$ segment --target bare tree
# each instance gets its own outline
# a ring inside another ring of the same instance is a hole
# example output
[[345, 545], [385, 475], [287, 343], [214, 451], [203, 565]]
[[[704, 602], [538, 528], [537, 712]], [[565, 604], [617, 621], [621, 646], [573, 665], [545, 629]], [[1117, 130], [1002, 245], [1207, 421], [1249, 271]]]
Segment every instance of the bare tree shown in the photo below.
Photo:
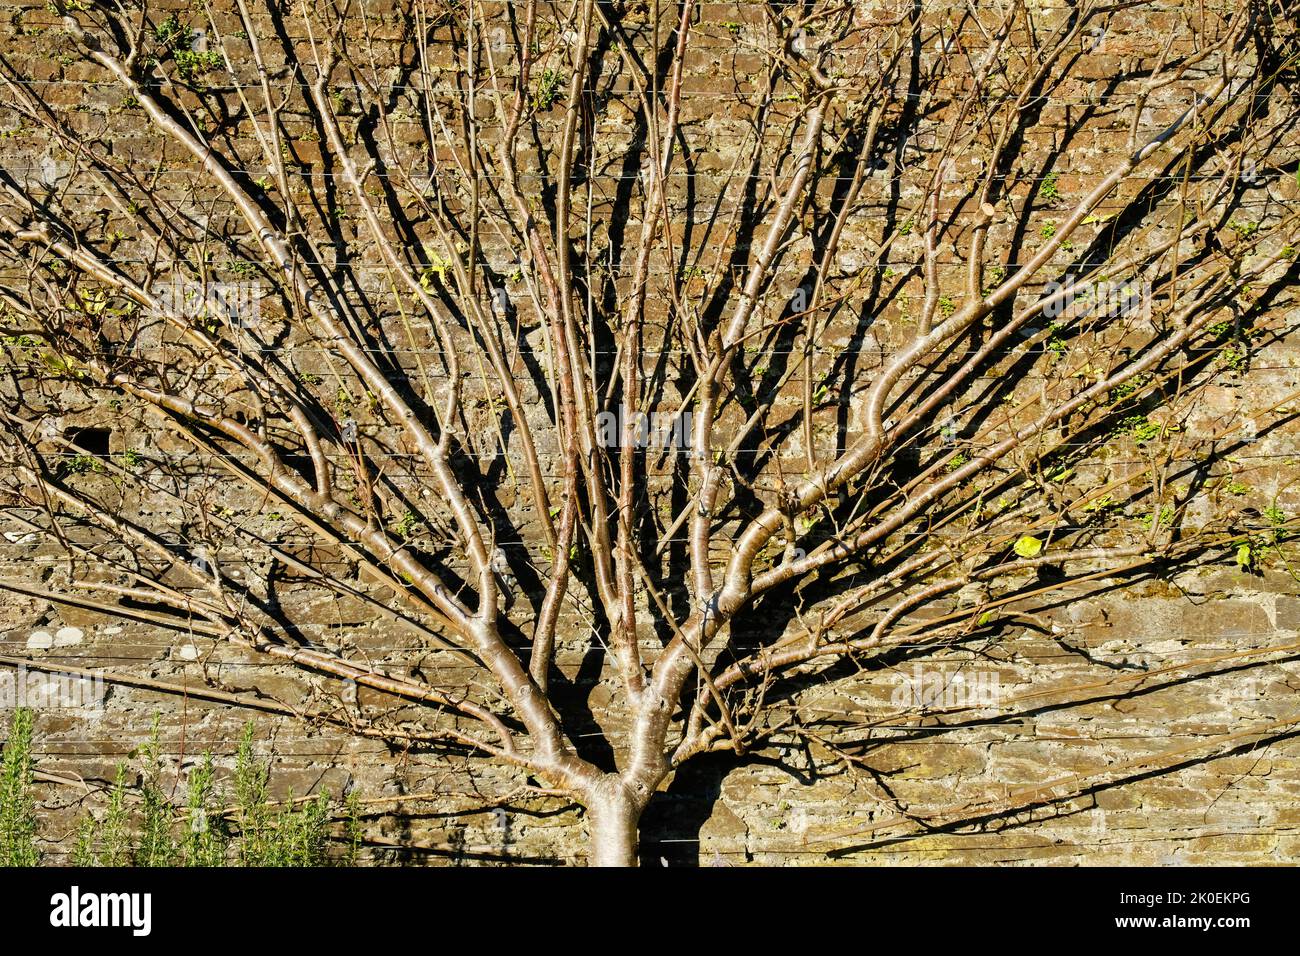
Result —
[[[1242, 523], [1205, 510], [1240, 428], [1193, 425], [1199, 388], [1243, 369], [1295, 293], [1296, 11], [1287, 0], [1174, 8], [1168, 34], [1134, 33], [1146, 3], [800, 3], [745, 6], [734, 23], [702, 4], [414, 0], [387, 17], [359, 3], [208, 4], [185, 16], [130, 3], [58, 3], [57, 45], [88, 84], [81, 100], [55, 102], [6, 50], [1, 127], [17, 132], [3, 154], [4, 493], [9, 515], [67, 549], [66, 574], [1, 587], [165, 625], [421, 705], [421, 726], [344, 707], [297, 714], [359, 734], [470, 753], [517, 768], [526, 784], [579, 802], [589, 814], [592, 864], [632, 864], [647, 801], [693, 755], [787, 740], [815, 743], [827, 761], [855, 760], [849, 730], [801, 707], [806, 688], [871, 670], [902, 644], [917, 653], [996, 634], [1011, 615], [1071, 580], [1234, 557], [1243, 568], [1282, 556], [1290, 518]], [[399, 672], [365, 648], [307, 643], [268, 585], [363, 602], [440, 655], [437, 677]], [[131, 456], [105, 456], [57, 424], [75, 408], [107, 404], [141, 439]], [[597, 662], [612, 697], [591, 743], [592, 707], [561, 667], [563, 653]], [[704, 85], [691, 57], [707, 41], [735, 44], [753, 67]], [[1107, 43], [1123, 47], [1124, 69], [1106, 78], [1092, 72]], [[78, 109], [107, 89], [115, 106], [105, 114]], [[1269, 400], [1279, 422], [1295, 405]]]

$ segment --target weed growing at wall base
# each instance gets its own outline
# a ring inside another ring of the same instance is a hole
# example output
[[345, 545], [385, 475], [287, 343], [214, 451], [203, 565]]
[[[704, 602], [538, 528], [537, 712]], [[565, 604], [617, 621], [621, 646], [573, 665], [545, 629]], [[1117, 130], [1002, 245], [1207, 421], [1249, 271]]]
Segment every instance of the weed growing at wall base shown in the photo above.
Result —
[[35, 839], [36, 831], [35, 801], [32, 790], [34, 778], [31, 749], [33, 715], [31, 710], [24, 708], [16, 711], [11, 720], [0, 766], [0, 866], [9, 867], [35, 866], [40, 858]]
[[[212, 758], [206, 753], [188, 772], [179, 804], [166, 780], [170, 768], [163, 759], [158, 720], [151, 736], [137, 751], [134, 773], [121, 763], [103, 809], [98, 815], [88, 812], [77, 827], [71, 862], [80, 867], [161, 866], [208, 867], [212, 866], [307, 867], [356, 864], [360, 843], [360, 802], [353, 796], [339, 803], [323, 791], [306, 799], [279, 801], [271, 799], [269, 764], [256, 757], [253, 746], [254, 726], [249, 722], [241, 739], [229, 788], [222, 790], [215, 785]], [[39, 865], [34, 764], [32, 759], [33, 711], [25, 707], [14, 712], [0, 762], [0, 866], [22, 867]]]

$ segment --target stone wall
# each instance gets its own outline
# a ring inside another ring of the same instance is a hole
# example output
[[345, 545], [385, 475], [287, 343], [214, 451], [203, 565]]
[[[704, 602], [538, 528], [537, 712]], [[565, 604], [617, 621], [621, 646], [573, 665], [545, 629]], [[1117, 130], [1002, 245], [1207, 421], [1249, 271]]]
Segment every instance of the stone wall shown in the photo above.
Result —
[[[850, 759], [791, 742], [743, 756], [709, 755], [686, 765], [646, 813], [645, 862], [718, 864], [1267, 863], [1292, 860], [1300, 824], [1300, 716], [1292, 700], [1300, 671], [1300, 584], [1281, 563], [1250, 575], [1226, 560], [1167, 575], [1101, 569], [1093, 579], [1026, 598], [995, 637], [910, 658], [903, 648], [841, 682], [804, 690], [802, 707], [868, 721]], [[170, 773], [180, 776], [205, 752], [228, 772], [247, 710], [210, 699], [212, 689], [266, 705], [254, 716], [277, 796], [352, 789], [368, 800], [367, 857], [417, 863], [582, 862], [585, 838], [581, 810], [519, 790], [514, 774], [407, 741], [366, 739], [276, 713], [289, 706], [386, 717], [395, 724], [418, 729], [422, 710], [368, 689], [351, 690], [196, 633], [50, 602], [40, 594], [78, 574], [58, 546], [1, 515], [0, 578], [29, 588], [0, 598], [0, 656], [66, 672], [107, 670], [115, 676], [93, 714], [39, 709], [37, 743], [47, 860], [65, 860], [74, 823], [149, 733], [155, 714]], [[747, 147], [752, 97], [763, 83], [770, 32], [758, 4], [705, 3], [683, 86], [689, 172], [668, 191], [672, 225], [722, 262], [738, 233], [708, 228], [737, 210], [719, 191]], [[86, 64], [44, 5], [10, 3], [0, 47], [16, 74], [79, 133], [100, 139], [182, 211], [217, 232], [233, 217], [230, 206], [92, 64]], [[1149, 3], [1113, 15], [1103, 45], [1072, 58], [1070, 80], [1047, 96], [1023, 148], [1024, 167], [1041, 170], [1063, 197], [1079, 197], [1113, 163], [1134, 122], [1133, 105], [1112, 95], [1117, 79], [1152, 66], [1170, 36], [1179, 50], [1188, 11], [1179, 3]], [[1205, 516], [1300, 510], [1295, 425], [1272, 426], [1263, 411], [1300, 386], [1291, 332], [1300, 313], [1287, 301], [1243, 369], [1203, 393], [1183, 427], [1230, 431], [1239, 443], [1206, 490]], [[459, 660], [385, 613], [393, 593], [372, 590], [373, 602], [340, 600], [244, 554], [214, 557], [276, 602], [312, 643], [358, 651], [390, 670], [467, 686], [472, 676]], [[187, 492], [256, 521], [261, 534], [288, 550], [320, 548], [222, 474], [200, 473], [188, 446], [157, 431], [133, 408], [28, 381], [60, 405], [59, 429], [107, 429], [107, 454], [168, 462]], [[827, 358], [860, 349], [863, 377], [909, 332], [905, 297], [922, 295], [919, 275], [891, 302], [865, 336], [851, 314], [826, 330], [816, 349]], [[855, 271], [884, 219], [904, 216], [920, 187], [873, 170], [868, 203], [847, 224], [840, 265]], [[593, 715], [589, 736], [610, 729], [608, 676], [589, 666], [585, 618], [571, 609], [561, 634], [560, 669]], [[28, 184], [71, 163], [65, 149], [9, 115], [0, 122], [0, 165]], [[1242, 199], [1240, 216], [1264, 219], [1297, 203], [1295, 134], [1284, 125], [1268, 160], [1282, 169]], [[640, 227], [633, 171], [605, 167], [592, 213], [594, 242]], [[337, 174], [299, 97], [291, 98], [286, 122], [296, 174], [319, 186]], [[379, 65], [409, 63], [412, 52], [401, 3], [368, 3]], [[638, 134], [626, 84], [615, 83], [592, 120], [594, 153]], [[1182, 113], [1189, 89], [1215, 73], [1212, 62], [1154, 94], [1135, 119], [1138, 131], [1152, 135]], [[944, 98], [970, 77], [957, 68], [932, 90], [934, 116], [899, 156], [920, 163], [945, 134]], [[167, 490], [123, 488], [122, 507], [185, 539]], [[927, 49], [957, 28], [961, 53], [978, 54], [981, 33], [951, 5], [936, 4], [923, 39]], [[796, 290], [815, 251], [810, 232], [798, 231], [774, 284], [773, 303]], [[914, 684], [938, 674], [952, 714], [898, 716]], [[293, 341], [287, 326], [277, 345], [298, 372], [322, 380], [331, 373], [324, 355]], [[253, 82], [236, 18], [226, 10], [213, 20], [245, 86]], [[120, 221], [81, 179], [68, 188], [86, 189], [79, 226], [110, 233]], [[504, 479], [497, 504], [523, 527], [531, 520], [528, 499]], [[995, 225], [988, 245], [1029, 253], [1033, 240], [1010, 222]], [[911, 268], [924, 250], [919, 228], [893, 248], [890, 268]], [[1149, 468], [1141, 447], [1091, 466], [1115, 475]], [[960, 288], [966, 268], [955, 246], [940, 255], [940, 280]], [[515, 250], [496, 245], [486, 254], [513, 298], [523, 293], [508, 281]], [[250, 130], [234, 121], [225, 133], [235, 155], [257, 156]], [[224, 70], [212, 74], [208, 94], [235, 109], [238, 98]], [[127, 235], [110, 246], [120, 262], [140, 262], [150, 252]], [[642, 43], [654, 29], [645, 4], [624, 13]], [[980, 175], [982, 159], [970, 153], [951, 172], [955, 182]], [[360, 236], [355, 207], [337, 196], [341, 229]], [[520, 372], [524, 400], [545, 419], [534, 377]], [[200, 21], [199, 8], [169, 0], [150, 7]], [[664, 302], [651, 297], [649, 337], [663, 335]], [[960, 708], [993, 681], [999, 706]], [[377, 272], [357, 277], [360, 290], [382, 298], [386, 284]], [[671, 505], [674, 483], [651, 484], [652, 508]], [[875, 53], [867, 41], [843, 69], [869, 70]], [[493, 454], [485, 392], [481, 398], [482, 454]], [[397, 151], [421, 155], [421, 132], [415, 122]], [[398, 470], [406, 453], [395, 436], [379, 436]], [[433, 66], [451, 66], [450, 51], [435, 45], [427, 50]], [[537, 554], [508, 552], [522, 579]], [[294, 22], [256, 15], [268, 37]], [[1036, 2], [1045, 28], [1067, 11]], [[113, 494], [112, 476], [90, 473], [81, 478]], [[272, 331], [283, 315], [269, 299], [261, 307]], [[432, 355], [436, 341], [420, 332], [413, 346]], [[162, 692], [150, 683], [193, 688], [193, 696]], [[925, 611], [936, 616], [962, 605], [960, 599]], [[340, 91], [351, 110], [362, 99], [356, 90]], [[1133, 194], [1122, 192], [1104, 210], [1123, 208]], [[437, 545], [431, 520], [423, 544]]]

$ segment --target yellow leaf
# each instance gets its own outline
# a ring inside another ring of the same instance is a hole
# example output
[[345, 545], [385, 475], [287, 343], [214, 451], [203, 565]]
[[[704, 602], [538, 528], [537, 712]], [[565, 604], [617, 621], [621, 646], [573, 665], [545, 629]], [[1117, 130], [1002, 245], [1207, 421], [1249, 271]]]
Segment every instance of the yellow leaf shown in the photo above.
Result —
[[1039, 539], [1030, 535], [1024, 535], [1017, 540], [1014, 546], [1014, 550], [1017, 555], [1026, 559], [1036, 557], [1042, 550], [1043, 546], [1043, 542]]

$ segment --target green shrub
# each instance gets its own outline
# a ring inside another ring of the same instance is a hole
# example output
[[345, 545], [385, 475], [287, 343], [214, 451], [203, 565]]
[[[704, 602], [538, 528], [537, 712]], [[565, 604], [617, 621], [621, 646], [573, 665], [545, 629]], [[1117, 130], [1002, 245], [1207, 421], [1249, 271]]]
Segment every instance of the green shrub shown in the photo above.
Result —
[[256, 760], [252, 745], [254, 728], [251, 721], [245, 728], [237, 754], [234, 781], [239, 836], [237, 842], [239, 861], [243, 866], [269, 866], [314, 867], [328, 863], [326, 850], [331, 819], [329, 794], [323, 792], [297, 810], [289, 806], [277, 812], [273, 809], [269, 796], [269, 765]]
[[191, 771], [188, 780], [186, 828], [181, 847], [182, 865], [193, 867], [210, 867], [225, 865], [228, 840], [223, 820], [214, 816], [211, 804], [213, 777], [211, 756], [205, 753], [202, 763]]
[[[280, 806], [270, 799], [270, 763], [258, 760], [253, 749], [254, 724], [244, 726], [229, 792], [218, 792], [210, 754], [188, 773], [184, 808], [174, 805], [165, 786], [159, 720], [156, 716], [150, 737], [135, 753], [141, 774], [137, 793], [128, 784], [128, 767], [120, 763], [104, 811], [98, 817], [89, 812], [77, 826], [71, 857], [74, 866], [165, 866], [210, 867], [230, 865], [269, 867], [316, 867], [334, 864], [355, 865], [360, 845], [360, 803], [354, 793], [339, 805], [326, 791], [295, 806], [294, 800]], [[3, 753], [3, 778], [0, 782], [0, 866], [31, 866], [40, 862], [35, 846], [35, 808], [31, 790], [31, 712], [17, 711]], [[331, 832], [336, 814], [342, 814], [342, 850], [330, 855]]]
[[38, 865], [40, 856], [35, 843], [36, 825], [35, 800], [33, 793], [33, 771], [31, 751], [33, 714], [29, 708], [18, 708], [12, 717], [0, 767], [0, 867], [26, 867]]
[[130, 815], [127, 805], [126, 766], [119, 763], [114, 786], [110, 793], [108, 806], [101, 822], [90, 813], [81, 821], [73, 854], [73, 863], [78, 866], [122, 867], [130, 865], [135, 858], [136, 851], [131, 838]]
[[252, 742], [254, 726], [251, 722], [246, 725], [237, 754], [234, 776], [234, 793], [237, 815], [236, 821], [239, 829], [238, 858], [242, 866], [262, 866], [270, 855], [270, 815], [268, 786], [269, 768], [257, 761], [253, 753]]
[[135, 858], [136, 865], [147, 867], [162, 867], [174, 865], [176, 861], [176, 846], [172, 836], [173, 806], [162, 788], [162, 765], [159, 732], [160, 717], [155, 716], [150, 739], [140, 749], [143, 765], [141, 792], [143, 803], [143, 824], [140, 843], [136, 849]]

